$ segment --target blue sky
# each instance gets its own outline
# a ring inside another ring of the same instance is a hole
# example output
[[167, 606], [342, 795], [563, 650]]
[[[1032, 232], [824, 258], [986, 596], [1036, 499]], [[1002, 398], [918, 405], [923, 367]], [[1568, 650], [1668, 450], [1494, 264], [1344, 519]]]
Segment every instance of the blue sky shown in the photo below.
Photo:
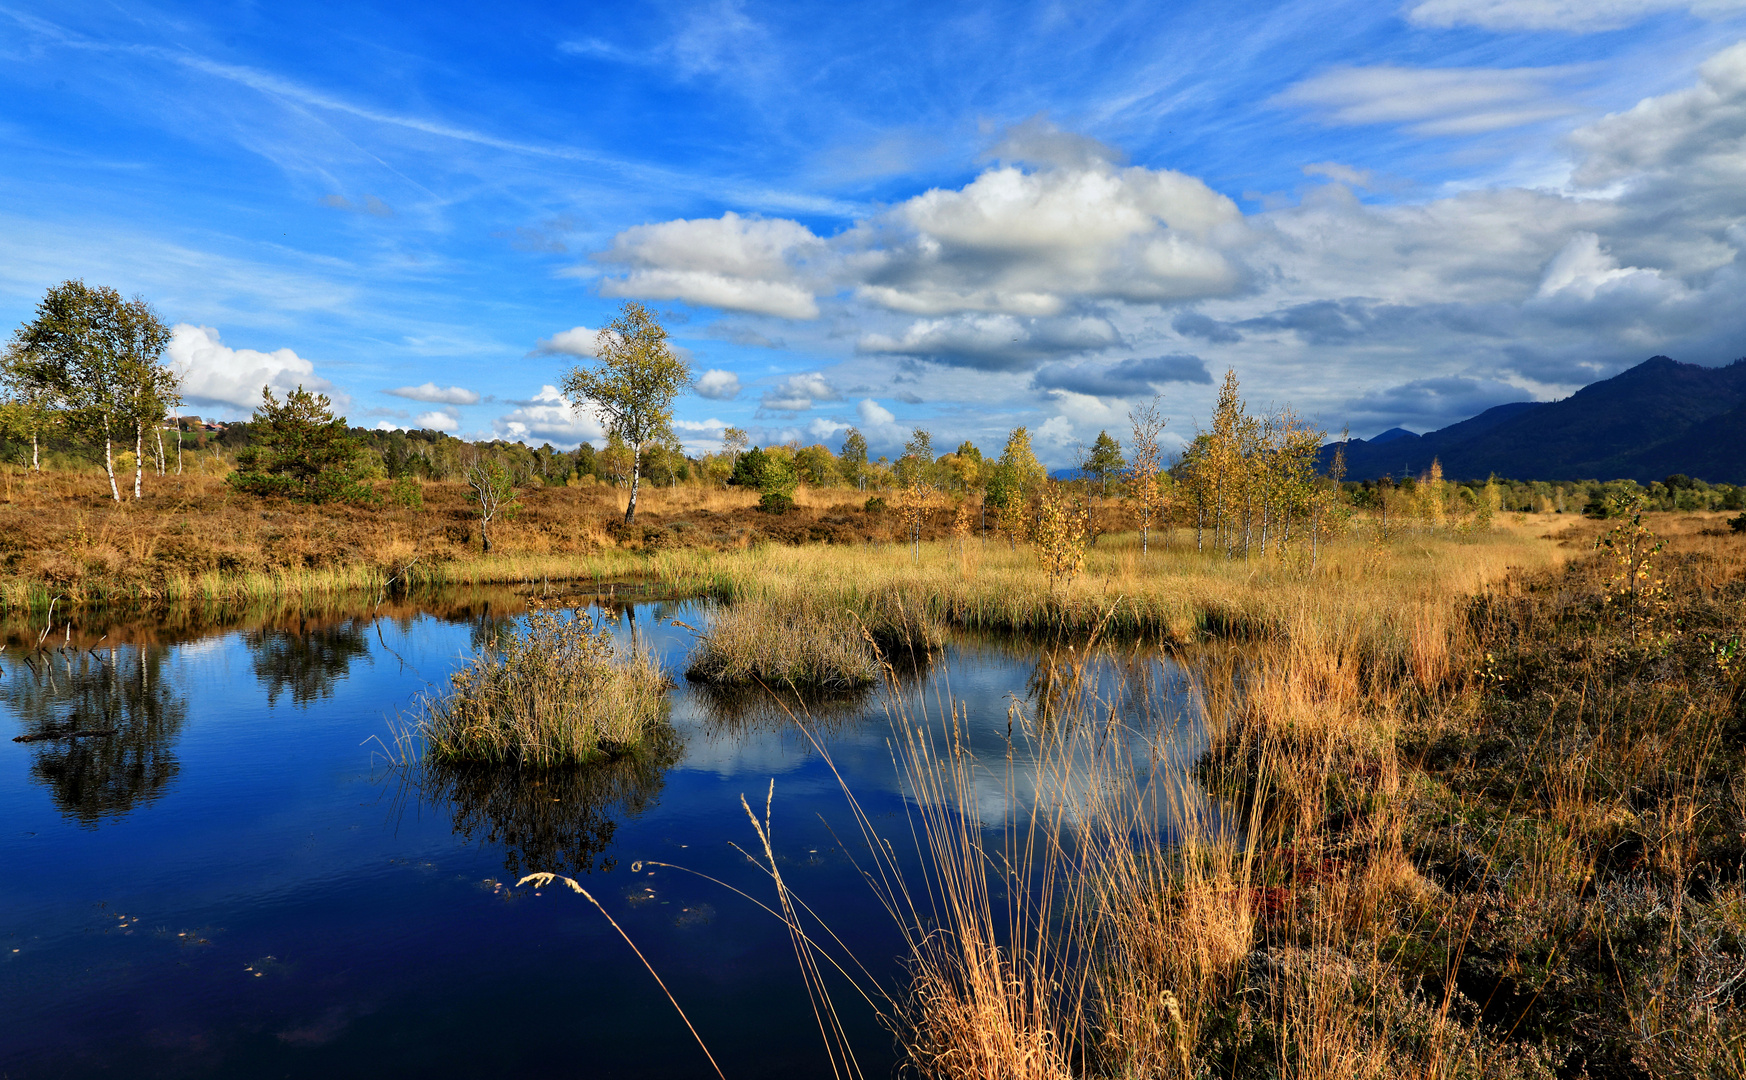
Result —
[[570, 446], [601, 431], [553, 390], [626, 297], [660, 309], [700, 377], [676, 412], [688, 446], [712, 448], [726, 423], [751, 428], [756, 439], [838, 442], [850, 423], [887, 451], [914, 425], [995, 451], [1011, 426], [1029, 425], [1053, 465], [1105, 428], [1121, 435], [1129, 407], [1161, 393], [1174, 436], [1192, 435], [1225, 368], [1235, 368], [1250, 399], [1366, 435], [1397, 424], [1424, 431], [1504, 401], [1556, 397], [1657, 353], [1714, 365], [1746, 354], [1746, 307], [1737, 255], [1746, 239], [1746, 10], [1743, 0], [1410, 0], [1406, 3], [528, 5], [524, 6], [0, 3], [0, 319], [21, 322], [49, 284], [74, 276], [147, 296], [178, 329], [172, 354], [202, 415], [245, 416], [262, 383], [324, 387], [359, 425], [419, 426]]

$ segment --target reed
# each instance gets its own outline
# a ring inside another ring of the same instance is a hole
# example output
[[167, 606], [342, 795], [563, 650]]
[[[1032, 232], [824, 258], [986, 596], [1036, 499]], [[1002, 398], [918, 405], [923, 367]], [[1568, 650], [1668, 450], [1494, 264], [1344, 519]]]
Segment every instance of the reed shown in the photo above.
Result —
[[876, 681], [879, 669], [874, 647], [851, 612], [803, 597], [784, 605], [763, 599], [751, 599], [716, 609], [685, 674], [692, 680], [730, 686], [758, 684], [806, 690], [844, 691], [870, 686]]
[[656, 733], [665, 718], [667, 679], [651, 655], [640, 651], [618, 658], [610, 634], [595, 631], [591, 618], [578, 609], [567, 620], [551, 609], [537, 609], [529, 614], [526, 629], [506, 634], [452, 676], [448, 694], [426, 700], [420, 728], [429, 758], [438, 763], [478, 763], [540, 768], [577, 764], [636, 751]]

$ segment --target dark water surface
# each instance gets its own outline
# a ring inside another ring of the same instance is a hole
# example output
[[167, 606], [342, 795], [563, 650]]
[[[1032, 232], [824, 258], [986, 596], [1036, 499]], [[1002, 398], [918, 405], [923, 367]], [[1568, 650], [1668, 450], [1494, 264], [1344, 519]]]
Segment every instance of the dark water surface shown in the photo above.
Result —
[[[785, 927], [718, 884], [640, 862], [679, 863], [773, 903], [773, 887], [729, 844], [756, 845], [739, 796], [761, 808], [772, 778], [775, 847], [787, 881], [875, 973], [897, 986], [900, 935], [842, 848], [857, 835], [839, 782], [804, 735], [767, 699], [720, 697], [682, 683], [672, 694], [673, 745], [651, 758], [560, 775], [427, 775], [390, 765], [391, 724], [525, 604], [509, 593], [473, 593], [422, 606], [313, 614], [260, 613], [226, 629], [170, 621], [54, 629], [35, 652], [42, 624], [13, 626], [0, 662], [0, 1077], [635, 1076], [712, 1076], [706, 1060], [646, 970], [597, 910], [565, 888], [512, 888], [527, 871], [574, 874], [624, 927], [678, 998], [728, 1076], [824, 1076], [829, 1070]], [[1040, 648], [958, 638], [903, 691], [937, 718], [948, 695], [988, 771], [977, 811], [992, 828], [1027, 799], [1022, 767], [1005, 779], [1009, 706], [1031, 715], [1051, 697], [1050, 667]], [[817, 711], [817, 734], [871, 819], [893, 843], [913, 851], [906, 794], [893, 764], [887, 706], [876, 693]], [[1101, 661], [1108, 697], [1155, 735], [1181, 731], [1180, 754], [1194, 752], [1187, 688], [1176, 668], [1151, 653], [1116, 649]], [[695, 638], [672, 620], [705, 627], [709, 610], [692, 603], [593, 601], [591, 610], [627, 642], [633, 634], [679, 673]], [[838, 986], [837, 999], [866, 1076], [889, 1075], [893, 1042], [863, 1003]], [[10, 741], [68, 727], [116, 732], [101, 739]]]

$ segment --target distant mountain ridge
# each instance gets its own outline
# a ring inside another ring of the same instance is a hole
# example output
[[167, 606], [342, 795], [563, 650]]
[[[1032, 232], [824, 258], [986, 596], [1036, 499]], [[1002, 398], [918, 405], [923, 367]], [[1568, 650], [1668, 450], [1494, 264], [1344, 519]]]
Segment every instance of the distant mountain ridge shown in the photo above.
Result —
[[[1746, 358], [1722, 367], [1707, 367], [1656, 356], [1611, 378], [1588, 385], [1567, 398], [1553, 402], [1518, 402], [1497, 406], [1459, 423], [1420, 436], [1396, 427], [1373, 438], [1345, 443], [1348, 480], [1421, 474], [1438, 458], [1447, 477], [1474, 478], [1492, 475], [1527, 480], [1634, 479], [1644, 483], [1678, 472], [1712, 483], [1746, 483]], [[1322, 467], [1331, 464], [1336, 442], [1322, 448]]]

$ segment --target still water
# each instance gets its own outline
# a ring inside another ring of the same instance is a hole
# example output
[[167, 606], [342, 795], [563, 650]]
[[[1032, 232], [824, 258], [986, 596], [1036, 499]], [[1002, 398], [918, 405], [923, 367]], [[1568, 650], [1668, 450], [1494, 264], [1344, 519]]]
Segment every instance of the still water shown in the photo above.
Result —
[[[171, 622], [98, 625], [8, 626], [0, 659], [0, 1077], [254, 1077], [705, 1076], [711, 1068], [653, 979], [598, 911], [565, 888], [514, 888], [532, 870], [571, 873], [591, 890], [660, 973], [728, 1076], [813, 1077], [829, 1071], [785, 927], [750, 902], [701, 877], [640, 863], [674, 863], [773, 902], [771, 883], [734, 847], [757, 844], [739, 797], [760, 807], [774, 779], [773, 840], [786, 880], [875, 975], [899, 986], [901, 937], [852, 861], [856, 831], [840, 781], [804, 731], [758, 694], [726, 698], [680, 681], [672, 696], [673, 743], [649, 758], [560, 775], [436, 775], [395, 763], [394, 723], [526, 605], [510, 592], [477, 592], [389, 609], [258, 615], [225, 629]], [[1051, 663], [1041, 647], [960, 637], [899, 687], [908, 714], [942, 717], [958, 702], [960, 730], [990, 766], [975, 811], [991, 829], [1024, 806], [1023, 744], [1008, 741], [1012, 722], [1048, 705]], [[876, 827], [903, 852], [913, 803], [893, 762], [890, 690], [814, 707], [813, 733]], [[1175, 735], [1171, 761], [1136, 753], [1137, 768], [1180, 770], [1196, 750], [1188, 681], [1165, 658], [1120, 647], [1098, 658], [1102, 696], [1150, 737]], [[620, 640], [654, 649], [677, 675], [710, 611], [698, 603], [575, 598]], [[866, 1076], [889, 1075], [895, 1049], [869, 1008], [839, 988], [842, 1016]], [[113, 735], [12, 741], [77, 728]]]

